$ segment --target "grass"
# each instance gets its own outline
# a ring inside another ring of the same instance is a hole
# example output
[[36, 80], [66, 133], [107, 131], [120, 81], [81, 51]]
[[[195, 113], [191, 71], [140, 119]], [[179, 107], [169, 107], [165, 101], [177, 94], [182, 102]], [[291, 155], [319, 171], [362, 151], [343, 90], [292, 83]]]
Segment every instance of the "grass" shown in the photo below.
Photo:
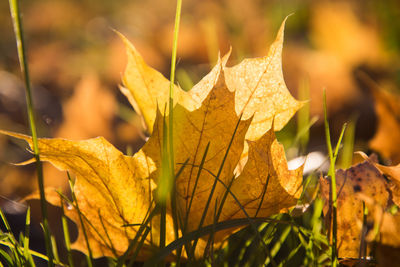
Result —
[[17, 43], [17, 49], [21, 72], [24, 78], [25, 86], [25, 91], [27, 110], [32, 138], [33, 144], [33, 154], [36, 161], [36, 166], [40, 195], [42, 218], [43, 216], [43, 227], [45, 234], [45, 241], [48, 258], [49, 258], [48, 263], [49, 267], [54, 266], [53, 259], [53, 251], [51, 239], [51, 231], [48, 222], [48, 217], [46, 205], [46, 198], [44, 188], [44, 182], [42, 164], [40, 160], [40, 156], [38, 144], [38, 138], [36, 126], [36, 122], [34, 112], [34, 106], [32, 98], [31, 82], [29, 76], [29, 71], [26, 58], [24, 37], [21, 16], [20, 14], [18, 0], [9, 0], [10, 10], [14, 28], [15, 35]]
[[[199, 266], [291, 266], [303, 265], [307, 266], [338, 265], [337, 238], [337, 195], [335, 173], [335, 167], [343, 136], [345, 140], [341, 165], [349, 166], [354, 142], [354, 123], [350, 123], [349, 130], [344, 136], [346, 125], [342, 130], [335, 148], [332, 147], [328, 118], [325, 93], [324, 94], [324, 116], [326, 140], [330, 164], [328, 175], [331, 179], [332, 203], [332, 227], [325, 230], [322, 215], [323, 201], [317, 196], [308, 209], [299, 216], [294, 216], [294, 211], [265, 218], [252, 218], [230, 189], [234, 179], [227, 185], [222, 182], [220, 178], [241, 118], [238, 121], [223, 159], [208, 196], [197, 230], [187, 232], [188, 216], [191, 209], [200, 176], [203, 171], [210, 144], [207, 145], [203, 153], [186, 214], [180, 214], [176, 207], [175, 182], [182, 172], [189, 165], [187, 160], [175, 174], [176, 164], [174, 160], [174, 122], [173, 103], [177, 49], [182, 0], [178, 0], [177, 3], [171, 61], [170, 87], [168, 109], [168, 121], [164, 117], [162, 148], [162, 170], [156, 200], [150, 207], [136, 234], [123, 255], [117, 257], [117, 251], [108, 261], [108, 266], [134, 266], [140, 251], [143, 247], [146, 239], [151, 233], [151, 221], [156, 216], [160, 216], [160, 233], [158, 243], [158, 249], [150, 259], [145, 262], [144, 266], [165, 266], [167, 257], [175, 253], [177, 256], [174, 265]], [[45, 260], [49, 266], [76, 266], [71, 247], [71, 234], [64, 211], [64, 203], [67, 202], [77, 210], [88, 250], [88, 254], [84, 265], [91, 267], [96, 265], [89, 242], [90, 223], [81, 212], [74, 191], [73, 180], [69, 177], [72, 194], [72, 201], [60, 194], [62, 213], [60, 220], [64, 236], [64, 245], [67, 251], [66, 261], [62, 262], [57, 252], [57, 245], [49, 227], [38, 143], [29, 74], [26, 60], [21, 20], [17, 0], [10, 0], [10, 8], [14, 24], [21, 69], [25, 82], [28, 114], [33, 141], [34, 156], [36, 160], [46, 247], [46, 256], [30, 249], [30, 209], [27, 210], [24, 234], [20, 234], [19, 240], [16, 239], [6, 218], [0, 209], [0, 215], [6, 231], [0, 231], [0, 263], [9, 266], [37, 266], [37, 259]], [[310, 118], [309, 105], [299, 112], [295, 142], [298, 151], [305, 152], [310, 138], [309, 130], [316, 120]], [[219, 221], [228, 194], [234, 199], [246, 217], [227, 221]], [[168, 206], [172, 211], [175, 234], [175, 240], [168, 244], [166, 238], [166, 216]], [[241, 230], [233, 234], [224, 242], [224, 246], [216, 244], [214, 240], [216, 232], [240, 226]], [[208, 237], [207, 245], [201, 258], [194, 255], [200, 238]], [[214, 192], [219, 183], [227, 190], [222, 198], [213, 201]], [[300, 99], [309, 98], [309, 85], [305, 82], [300, 85]], [[311, 174], [304, 181], [305, 189], [309, 184], [316, 185], [316, 174]], [[213, 207], [214, 220], [211, 225], [204, 225], [205, 218]], [[111, 244], [109, 232], [101, 239]], [[263, 199], [268, 185], [267, 181], [262, 197]], [[332, 245], [328, 242], [332, 230]], [[182, 74], [189, 85], [187, 74]], [[184, 253], [187, 258], [182, 261]], [[178, 232], [181, 225], [182, 232]]]

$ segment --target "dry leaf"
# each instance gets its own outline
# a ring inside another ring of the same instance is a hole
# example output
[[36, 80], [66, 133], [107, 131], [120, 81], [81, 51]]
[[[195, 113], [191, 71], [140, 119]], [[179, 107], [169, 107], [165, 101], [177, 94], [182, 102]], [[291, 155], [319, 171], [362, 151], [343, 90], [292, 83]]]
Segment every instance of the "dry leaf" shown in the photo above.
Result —
[[[188, 160], [187, 165], [176, 182], [177, 201], [182, 217], [187, 213], [190, 200], [203, 154], [208, 143], [210, 144], [203, 170], [197, 184], [196, 191], [193, 197], [193, 202], [188, 220], [188, 231], [197, 229], [199, 223], [211, 189], [233, 135], [234, 137], [227, 157], [219, 179], [227, 186], [233, 177], [233, 172], [240, 158], [243, 148], [245, 135], [251, 120], [241, 121], [235, 112], [234, 93], [230, 92], [226, 86], [221, 63], [212, 72], [216, 72], [217, 78], [210, 93], [203, 102], [200, 108], [190, 112], [179, 104], [174, 108], [174, 151], [176, 167], [175, 174], [181, 168], [183, 163]], [[161, 166], [161, 154], [163, 135], [163, 123], [164, 119], [159, 112], [158, 114], [152, 136], [143, 148], [144, 153], [149, 156], [155, 161], [157, 166]], [[221, 199], [226, 189], [218, 182], [211, 203], [215, 203], [216, 199]], [[214, 209], [208, 209], [205, 225], [212, 224]], [[156, 180], [159, 176], [159, 172], [155, 172], [152, 176]], [[238, 125], [236, 133], [234, 128]]]
[[386, 158], [391, 160], [394, 165], [400, 163], [400, 96], [388, 92], [371, 86], [371, 88], [375, 101], [375, 108], [378, 118], [378, 127], [374, 137], [370, 142], [369, 146], [381, 154]]
[[[125, 87], [121, 87], [121, 91], [128, 99], [136, 111], [143, 116], [145, 129], [150, 133], [152, 132], [158, 106], [160, 106], [162, 110], [168, 101], [169, 95], [170, 82], [163, 75], [146, 64], [140, 54], [130, 42], [120, 33], [120, 36], [124, 42], [127, 50], [128, 61], [123, 78], [123, 83]], [[184, 103], [188, 102], [192, 103], [190, 96], [184, 91], [177, 86], [174, 86], [174, 103]]]
[[76, 140], [89, 138], [99, 136], [103, 136], [109, 140], [112, 140], [113, 134], [111, 131], [111, 124], [117, 109], [116, 101], [112, 93], [101, 86], [99, 79], [95, 73], [90, 73], [85, 75], [75, 88], [74, 94], [67, 102], [63, 104], [64, 121], [60, 128], [56, 131], [56, 136]]
[[[273, 130], [265, 132], [267, 128], [271, 128], [271, 122], [267, 122], [268, 127], [255, 127], [251, 138], [257, 139], [249, 142], [250, 152], [248, 160], [240, 176], [235, 179], [234, 171], [242, 155], [246, 137], [253, 118], [243, 119], [237, 112], [237, 99], [243, 92], [234, 91], [228, 87], [225, 71], [231, 71], [230, 83], [236, 84], [232, 69], [224, 68], [229, 54], [219, 61], [211, 72], [196, 85], [190, 96], [177, 88], [177, 102], [173, 109], [174, 150], [175, 174], [187, 162], [176, 181], [177, 209], [182, 219], [188, 221], [186, 231], [197, 230], [214, 182], [216, 186], [203, 225], [214, 224], [214, 212], [218, 207], [228, 185], [232, 183], [232, 191], [250, 216], [267, 216], [286, 211], [295, 205], [301, 191], [302, 168], [292, 171], [288, 170], [283, 147], [277, 142]], [[169, 82], [153, 69], [149, 68], [132, 48], [131, 59], [137, 62], [136, 70], [128, 69], [134, 81], [141, 80], [138, 86], [143, 92], [127, 92], [128, 96], [138, 93], [135, 99], [147, 123], [154, 121], [153, 133], [143, 148], [132, 157], [125, 156], [102, 137], [81, 141], [73, 141], [62, 139], [40, 139], [39, 146], [42, 160], [50, 162], [61, 170], [68, 170], [77, 176], [74, 188], [81, 213], [86, 217], [84, 225], [89, 231], [89, 241], [95, 257], [120, 255], [127, 249], [129, 241], [133, 239], [139, 226], [122, 227], [124, 225], [142, 223], [146, 214], [154, 205], [153, 197], [161, 176], [164, 121], [169, 121], [169, 112], [163, 113], [166, 101], [167, 92], [162, 92], [154, 96], [156, 88], [164, 91]], [[261, 74], [265, 68], [268, 86], [276, 89], [268, 90], [262, 86], [254, 88], [265, 92], [265, 97], [281, 101], [286, 105], [290, 96], [282, 97], [282, 73], [279, 69], [280, 63], [274, 59], [274, 72], [268, 72], [268, 57], [262, 61], [254, 60], [245, 61], [245, 71], [235, 79], [241, 80], [253, 70]], [[226, 220], [232, 218], [246, 218], [235, 201], [230, 196], [225, 204], [220, 220]], [[260, 109], [268, 114], [275, 114], [278, 119], [286, 122], [295, 110], [291, 109], [290, 114], [280, 115], [273, 105], [269, 107], [274, 111], [264, 110], [263, 103], [251, 102], [252, 97], [247, 97], [248, 107], [256, 113]], [[146, 239], [145, 246], [140, 255], [147, 258], [152, 248], [156, 248], [159, 237], [158, 222], [152, 224], [152, 234]], [[87, 252], [76, 209], [68, 210], [68, 216], [78, 224], [79, 230], [78, 240], [74, 244], [74, 248]], [[167, 223], [167, 243], [174, 239], [173, 225], [170, 210], [168, 210]], [[26, 141], [31, 145], [31, 137], [2, 131], [0, 132]], [[202, 170], [198, 170], [207, 146], [209, 147]], [[282, 45], [282, 27], [278, 40], [273, 47]], [[228, 236], [226, 231], [215, 241], [221, 241]], [[266, 194], [262, 197], [263, 185], [267, 185]], [[192, 206], [189, 211], [189, 201], [193, 198]]]
[[374, 161], [369, 157], [365, 154], [361, 152], [358, 152], [364, 159], [369, 161], [372, 164], [383, 174], [389, 179], [389, 184], [388, 184], [392, 199], [395, 204], [400, 207], [400, 164], [399, 164], [395, 166], [385, 166], [378, 163]]
[[360, 197], [365, 203], [371, 218], [370, 222], [372, 226], [367, 234], [366, 239], [369, 242], [375, 244], [376, 254], [376, 258], [378, 262], [378, 266], [389, 266], [394, 264], [400, 262], [400, 258], [399, 254], [400, 250], [400, 213], [392, 214], [385, 210], [385, 207], [376, 202], [371, 198], [361, 194]]
[[[336, 171], [337, 197], [337, 228], [338, 254], [341, 258], [345, 257], [356, 258], [359, 256], [359, 250], [361, 239], [361, 228], [355, 222], [362, 221], [363, 215], [363, 206], [362, 201], [356, 193], [361, 193], [372, 198], [378, 203], [383, 206], [387, 205], [389, 198], [389, 194], [385, 179], [375, 167], [369, 161], [364, 162], [351, 167], [346, 170], [340, 169]], [[325, 200], [324, 211], [328, 224], [331, 228], [331, 216], [330, 179], [320, 178], [321, 191], [322, 195]]]
[[[301, 187], [303, 166], [293, 170], [288, 170], [287, 163], [283, 146], [279, 144], [272, 129], [256, 141], [248, 141], [249, 145], [249, 152], [248, 161], [240, 175], [236, 179], [232, 186], [231, 190], [246, 210], [249, 216], [267, 217], [277, 213], [288, 211], [287, 207], [295, 206], [301, 193]], [[244, 217], [243, 211], [230, 194], [223, 210], [223, 218], [226, 219]]]
[[[271, 46], [267, 57], [247, 59], [235, 66], [229, 68], [224, 66], [229, 57], [230, 52], [222, 58], [227, 86], [231, 92], [235, 92], [235, 109], [238, 116], [242, 113], [242, 119], [246, 120], [253, 116], [252, 123], [246, 136], [247, 140], [257, 140], [270, 129], [273, 119], [276, 131], [282, 129], [294, 114], [303, 104], [292, 97], [286, 86], [282, 72], [282, 51], [285, 21], [283, 22], [275, 41]], [[128, 56], [128, 64], [124, 76], [124, 84], [127, 88], [120, 88], [137, 112], [143, 115], [146, 125], [150, 133], [156, 114], [157, 103], [161, 108], [167, 103], [169, 92], [169, 81], [158, 72], [146, 65], [142, 58], [126, 38], [120, 35], [126, 45]], [[208, 95], [215, 80], [215, 70], [213, 70], [187, 93], [175, 86], [174, 91], [174, 101], [191, 110], [198, 107]]]
[[253, 117], [252, 123], [248, 132], [246, 135], [246, 139], [254, 141], [259, 138], [270, 129], [273, 119], [275, 130], [280, 130], [303, 104], [295, 100], [291, 95], [287, 88], [283, 77], [282, 68], [282, 52], [285, 21], [284, 21], [273, 44], [271, 46], [268, 55], [262, 58], [246, 59], [237, 65], [225, 70], [228, 88], [236, 93], [235, 98], [235, 106], [237, 114], [243, 114], [243, 119], [247, 119]]
[[[140, 151], [132, 157], [125, 156], [102, 137], [80, 141], [73, 141], [59, 138], [47, 139], [43, 138], [38, 141], [42, 160], [50, 162], [60, 170], [68, 170], [77, 176], [74, 189], [80, 209], [85, 218], [85, 228], [88, 233], [91, 248], [94, 257], [107, 256], [115, 256], [113, 250], [120, 256], [127, 248], [129, 241], [133, 239], [139, 226], [122, 227], [127, 224], [138, 224], [142, 223], [151, 204], [151, 191], [155, 188], [155, 184], [149, 177], [150, 173], [154, 171], [156, 167], [153, 161]], [[72, 209], [66, 214], [78, 225], [79, 233], [78, 240], [73, 244], [73, 248], [87, 252], [86, 245], [76, 210]], [[0, 132], [26, 141], [32, 146], [31, 137], [2, 131]], [[171, 241], [174, 234], [171, 227], [167, 233], [167, 240]], [[153, 229], [153, 235], [158, 235], [157, 225]], [[150, 240], [145, 245], [144, 249], [149, 248]], [[172, 227], [171, 217], [168, 226]], [[52, 204], [59, 205], [58, 201]]]

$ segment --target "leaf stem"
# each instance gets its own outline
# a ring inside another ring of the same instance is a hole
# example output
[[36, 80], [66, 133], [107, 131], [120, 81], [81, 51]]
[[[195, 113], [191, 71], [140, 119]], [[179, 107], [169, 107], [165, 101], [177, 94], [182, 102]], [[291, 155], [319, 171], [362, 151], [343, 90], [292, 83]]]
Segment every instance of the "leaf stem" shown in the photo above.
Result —
[[22, 20], [20, 14], [18, 0], [9, 0], [10, 9], [17, 45], [18, 55], [21, 72], [24, 78], [26, 102], [30, 128], [32, 136], [33, 148], [33, 152], [36, 163], [36, 167], [40, 196], [41, 209], [43, 217], [43, 223], [45, 235], [45, 242], [48, 259], [48, 266], [54, 266], [50, 232], [48, 221], [48, 217], [44, 187], [43, 171], [40, 159], [35, 117], [34, 114], [34, 106], [32, 97], [28, 67], [25, 52], [25, 44], [23, 34]]

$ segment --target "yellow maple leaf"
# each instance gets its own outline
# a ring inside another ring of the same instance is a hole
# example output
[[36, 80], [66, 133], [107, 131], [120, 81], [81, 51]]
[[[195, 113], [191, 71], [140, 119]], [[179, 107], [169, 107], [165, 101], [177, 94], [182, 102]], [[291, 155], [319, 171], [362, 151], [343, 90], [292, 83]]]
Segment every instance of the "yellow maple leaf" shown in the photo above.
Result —
[[[292, 97], [284, 81], [282, 70], [282, 52], [284, 33], [285, 19], [280, 28], [276, 39], [270, 48], [267, 56], [260, 58], [246, 59], [234, 67], [224, 67], [229, 57], [230, 52], [222, 58], [228, 90], [235, 92], [235, 108], [237, 115], [242, 115], [242, 119], [246, 120], [253, 117], [251, 125], [246, 135], [246, 139], [255, 141], [269, 130], [274, 119], [275, 130], [280, 130], [303, 104]], [[169, 95], [169, 81], [158, 72], [147, 65], [139, 53], [127, 39], [121, 35], [127, 48], [128, 62], [123, 79], [125, 87], [120, 88], [137, 112], [143, 115], [147, 129], [151, 133], [156, 114], [157, 102], [161, 108], [167, 103]], [[215, 80], [215, 72], [212, 71], [187, 93], [175, 85], [174, 92], [174, 101], [191, 110], [198, 107], [208, 95]]]
[[[275, 105], [270, 107], [273, 111], [265, 110], [262, 103], [253, 102], [251, 97], [246, 98], [250, 110], [237, 112], [239, 91], [244, 89], [233, 90], [228, 86], [226, 73], [230, 72], [230, 81], [235, 84], [241, 84], [231, 79], [246, 80], [252, 68], [264, 74], [261, 70], [268, 67], [258, 61], [246, 61], [244, 70], [238, 65], [239, 76], [232, 75], [236, 71], [225, 67], [228, 55], [219, 60], [214, 69], [196, 85], [190, 95], [178, 90], [176, 94], [177, 98], [173, 111], [173, 136], [175, 172], [183, 168], [176, 180], [175, 195], [178, 214], [184, 224], [179, 225], [182, 232], [197, 230], [201, 221], [205, 226], [215, 223], [215, 212], [220, 206], [227, 189], [231, 184], [231, 189], [219, 221], [235, 218], [242, 218], [259, 216], [263, 217], [286, 211], [295, 205], [301, 191], [302, 168], [292, 171], [288, 170], [283, 148], [277, 141], [271, 128], [272, 122], [268, 122], [269, 126], [253, 132], [249, 137], [257, 139], [249, 142], [250, 153], [241, 175], [235, 179], [234, 171], [243, 153], [246, 137], [251, 127], [253, 117], [241, 118], [243, 114], [257, 113], [259, 109], [280, 118]], [[88, 233], [89, 242], [94, 258], [104, 255], [115, 256], [123, 254], [137, 233], [138, 228], [154, 205], [153, 195], [160, 183], [162, 160], [164, 121], [170, 121], [168, 112], [163, 112], [166, 101], [166, 92], [156, 93], [157, 86], [162, 92], [168, 82], [138, 58], [134, 51], [132, 56], [138, 63], [138, 70], [133, 72], [144, 92], [127, 93], [129, 97], [136, 94], [135, 99], [147, 123], [155, 122], [152, 134], [143, 148], [132, 157], [125, 156], [102, 137], [81, 141], [72, 141], [64, 139], [39, 139], [39, 147], [42, 160], [50, 162], [60, 169], [69, 171], [76, 175], [74, 187], [80, 214], [84, 217], [83, 225]], [[159, 239], [159, 217], [155, 216], [150, 234], [146, 239], [140, 255], [147, 258]], [[78, 240], [74, 244], [74, 248], [87, 252], [82, 229], [76, 208], [66, 213], [80, 227]], [[267, 84], [281, 89], [281, 73], [275, 64], [274, 71], [268, 74]], [[175, 237], [171, 211], [168, 207], [166, 241], [171, 242]], [[267, 90], [266, 97], [286, 103], [282, 98], [279, 90]], [[2, 131], [0, 132], [25, 140], [32, 146], [31, 137]], [[218, 241], [222, 241], [230, 231], [218, 236]], [[285, 117], [286, 122], [292, 115], [293, 109]], [[282, 39], [278, 38], [277, 45], [281, 45]], [[125, 76], [125, 85], [133, 81], [128, 82]]]
[[[121, 91], [127, 98], [138, 114], [142, 115], [145, 127], [148, 132], [152, 133], [157, 110], [158, 106], [163, 107], [168, 102], [169, 96], [170, 81], [164, 77], [161, 73], [147, 65], [142, 57], [132, 44], [121, 34], [119, 34], [125, 44], [127, 51], [128, 62], [124, 73], [123, 80], [124, 87], [120, 87]], [[179, 87], [174, 85], [174, 103], [186, 103], [187, 106], [195, 104], [190, 95]]]
[[246, 59], [237, 65], [230, 68], [226, 68], [227, 85], [231, 90], [236, 92], [235, 98], [236, 112], [243, 115], [242, 119], [246, 119], [253, 117], [252, 123], [246, 137], [249, 140], [256, 140], [269, 130], [274, 120], [274, 127], [276, 131], [282, 129], [296, 112], [304, 104], [293, 98], [287, 88], [283, 77], [282, 68], [282, 54], [285, 20], [281, 26], [275, 41], [271, 46], [266, 57], [250, 59]]
[[[39, 144], [41, 160], [50, 162], [60, 170], [69, 171], [77, 176], [74, 188], [80, 211], [84, 217], [84, 226], [88, 236], [91, 249], [94, 257], [122, 255], [128, 247], [129, 243], [135, 236], [139, 226], [123, 227], [128, 224], [141, 224], [151, 206], [151, 192], [156, 186], [149, 176], [157, 167], [154, 162], [141, 151], [137, 152], [133, 157], [125, 156], [104, 138], [100, 137], [92, 139], [75, 141], [59, 138], [48, 139], [44, 138], [39, 139]], [[79, 217], [76, 210], [67, 210], [66, 214], [78, 225], [79, 233], [78, 239], [71, 247], [88, 253]], [[32, 148], [32, 138], [25, 135], [1, 131], [1, 133], [25, 140]], [[144, 246], [143, 254], [152, 246], [150, 240]], [[153, 235], [158, 236], [157, 224], [153, 225]], [[59, 202], [52, 197], [51, 204], [59, 206]], [[171, 242], [173, 233], [166, 238]], [[168, 217], [169, 222], [168, 226], [172, 228], [172, 223]], [[29, 161], [23, 164], [33, 162]]]

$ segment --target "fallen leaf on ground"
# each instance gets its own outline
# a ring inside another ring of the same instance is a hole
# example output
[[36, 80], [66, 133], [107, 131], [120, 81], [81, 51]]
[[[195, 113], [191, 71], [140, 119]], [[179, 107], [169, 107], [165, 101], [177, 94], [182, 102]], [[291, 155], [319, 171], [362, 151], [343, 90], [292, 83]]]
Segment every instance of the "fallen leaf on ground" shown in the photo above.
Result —
[[394, 263], [398, 263], [400, 259], [400, 212], [393, 214], [387, 211], [386, 208], [375, 201], [371, 198], [361, 194], [360, 197], [365, 203], [371, 218], [369, 222], [371, 226], [368, 230], [366, 237], [367, 242], [374, 243], [376, 251], [376, 257], [378, 262], [378, 266], [389, 266]]
[[[389, 193], [387, 189], [387, 185], [384, 177], [368, 160], [351, 167], [345, 170], [340, 169], [336, 171], [337, 205], [337, 235], [338, 253], [339, 257], [357, 258], [359, 255], [359, 251], [361, 239], [361, 227], [356, 223], [363, 220], [363, 206], [362, 199], [355, 193], [361, 193], [372, 198], [382, 206], [386, 207], [389, 199]], [[323, 199], [325, 200], [324, 208], [324, 212], [329, 230], [332, 226], [331, 191], [330, 178], [320, 178], [321, 191]]]
[[[225, 66], [228, 56], [219, 59], [217, 65], [192, 90], [192, 95], [186, 94], [178, 88], [176, 104], [173, 108], [174, 173], [183, 169], [176, 181], [176, 200], [177, 210], [183, 224], [179, 225], [181, 231], [192, 231], [198, 228], [202, 215], [206, 214], [203, 225], [210, 225], [216, 220], [215, 215], [230, 184], [239, 204], [229, 196], [218, 221], [248, 217], [239, 209], [240, 205], [251, 216], [260, 216], [265, 217], [286, 211], [295, 205], [301, 191], [302, 168], [292, 171], [288, 170], [283, 148], [277, 141], [269, 120], [275, 115], [282, 127], [301, 105], [288, 94], [282, 97], [281, 90], [285, 91], [279, 61], [281, 52], [273, 61], [272, 73], [268, 71], [268, 57], [261, 61], [245, 61], [245, 71], [239, 76], [232, 75], [229, 79], [232, 84], [243, 83], [231, 79], [245, 80], [252, 70], [261, 75], [260, 85], [253, 88], [263, 91], [264, 97], [268, 97], [285, 105], [290, 102], [295, 104], [289, 113], [275, 109], [278, 103], [269, 106], [272, 110], [265, 110], [263, 102], [248, 105], [255, 114], [259, 109], [267, 113], [263, 127], [256, 126], [250, 136], [249, 147], [249, 158], [240, 176], [235, 179], [234, 171], [242, 155], [246, 137], [253, 122], [253, 117], [248, 114], [249, 118], [243, 119], [237, 111], [238, 95], [248, 95], [241, 89], [232, 90], [228, 84]], [[136, 70], [132, 71], [134, 79], [132, 85], [138, 79], [138, 88], [145, 90], [134, 99], [148, 124], [154, 120], [154, 128], [148, 142], [133, 157], [125, 156], [102, 137], [81, 141], [74, 141], [63, 139], [39, 139], [39, 147], [42, 160], [50, 162], [61, 170], [66, 170], [76, 175], [74, 189], [81, 214], [85, 217], [84, 226], [89, 232], [89, 242], [94, 257], [122, 255], [130, 242], [135, 236], [148, 211], [154, 208], [154, 194], [160, 186], [163, 144], [164, 122], [169, 120], [169, 110], [164, 114], [167, 92], [160, 92], [155, 95], [153, 90], [167, 90], [168, 81], [146, 65], [133, 49], [131, 59], [139, 62]], [[146, 239], [140, 256], [145, 259], [157, 245], [159, 238], [159, 217], [155, 217], [152, 224], [151, 233]], [[87, 252], [76, 208], [66, 214], [79, 226], [79, 238], [74, 244], [74, 248]], [[174, 238], [171, 210], [168, 208], [166, 242], [171, 242]], [[23, 135], [2, 131], [0, 132], [26, 141], [32, 146], [31, 138]], [[278, 39], [271, 51], [281, 50], [283, 31], [283, 26], [278, 35]], [[217, 236], [216, 242], [228, 238], [226, 234]], [[245, 102], [251, 103], [253, 97], [247, 96]], [[207, 211], [205, 209], [208, 199], [212, 200]], [[125, 93], [131, 98], [133, 93], [127, 89]], [[205, 164], [200, 170], [203, 155]], [[262, 86], [273, 86], [273, 91]], [[262, 80], [266, 72], [267, 82]], [[241, 105], [245, 109], [247, 104]], [[256, 188], [249, 188], [251, 184]]]
[[383, 174], [389, 179], [389, 185], [388, 183], [391, 193], [393, 202], [398, 206], [400, 207], [400, 164], [393, 166], [385, 166], [380, 164], [373, 160], [365, 154], [361, 152], [357, 153], [360, 154], [364, 159], [369, 161], [372, 164]]
[[400, 163], [400, 96], [378, 88], [372, 87], [371, 88], [375, 102], [375, 108], [378, 119], [378, 126], [374, 138], [369, 142], [369, 146], [374, 150], [378, 152], [387, 159], [391, 160], [394, 165]]
[[109, 140], [112, 140], [113, 134], [111, 131], [111, 125], [117, 109], [117, 103], [112, 93], [101, 86], [99, 79], [96, 74], [90, 73], [81, 78], [80, 82], [76, 85], [73, 95], [67, 102], [63, 103], [63, 107], [64, 119], [62, 124], [55, 134], [56, 136], [75, 140], [84, 139], [99, 136], [103, 136]]
[[[285, 22], [283, 22], [275, 41], [271, 46], [268, 55], [262, 58], [246, 59], [234, 67], [224, 67], [230, 53], [222, 58], [227, 87], [230, 91], [235, 93], [235, 109], [238, 116], [242, 115], [243, 121], [253, 117], [249, 130], [246, 135], [246, 139], [255, 141], [269, 130], [274, 119], [275, 130], [280, 130], [303, 104], [292, 97], [284, 81], [282, 70], [282, 52]], [[152, 126], [156, 115], [157, 103], [161, 110], [168, 101], [169, 93], [169, 81], [158, 72], [147, 65], [143, 59], [126, 38], [120, 35], [127, 47], [128, 61], [123, 80], [126, 88], [120, 88], [127, 97], [136, 111], [143, 115], [147, 129], [152, 133]], [[191, 110], [199, 107], [202, 102], [208, 95], [215, 80], [215, 72], [212, 71], [187, 93], [178, 87], [174, 86], [174, 101]]]

